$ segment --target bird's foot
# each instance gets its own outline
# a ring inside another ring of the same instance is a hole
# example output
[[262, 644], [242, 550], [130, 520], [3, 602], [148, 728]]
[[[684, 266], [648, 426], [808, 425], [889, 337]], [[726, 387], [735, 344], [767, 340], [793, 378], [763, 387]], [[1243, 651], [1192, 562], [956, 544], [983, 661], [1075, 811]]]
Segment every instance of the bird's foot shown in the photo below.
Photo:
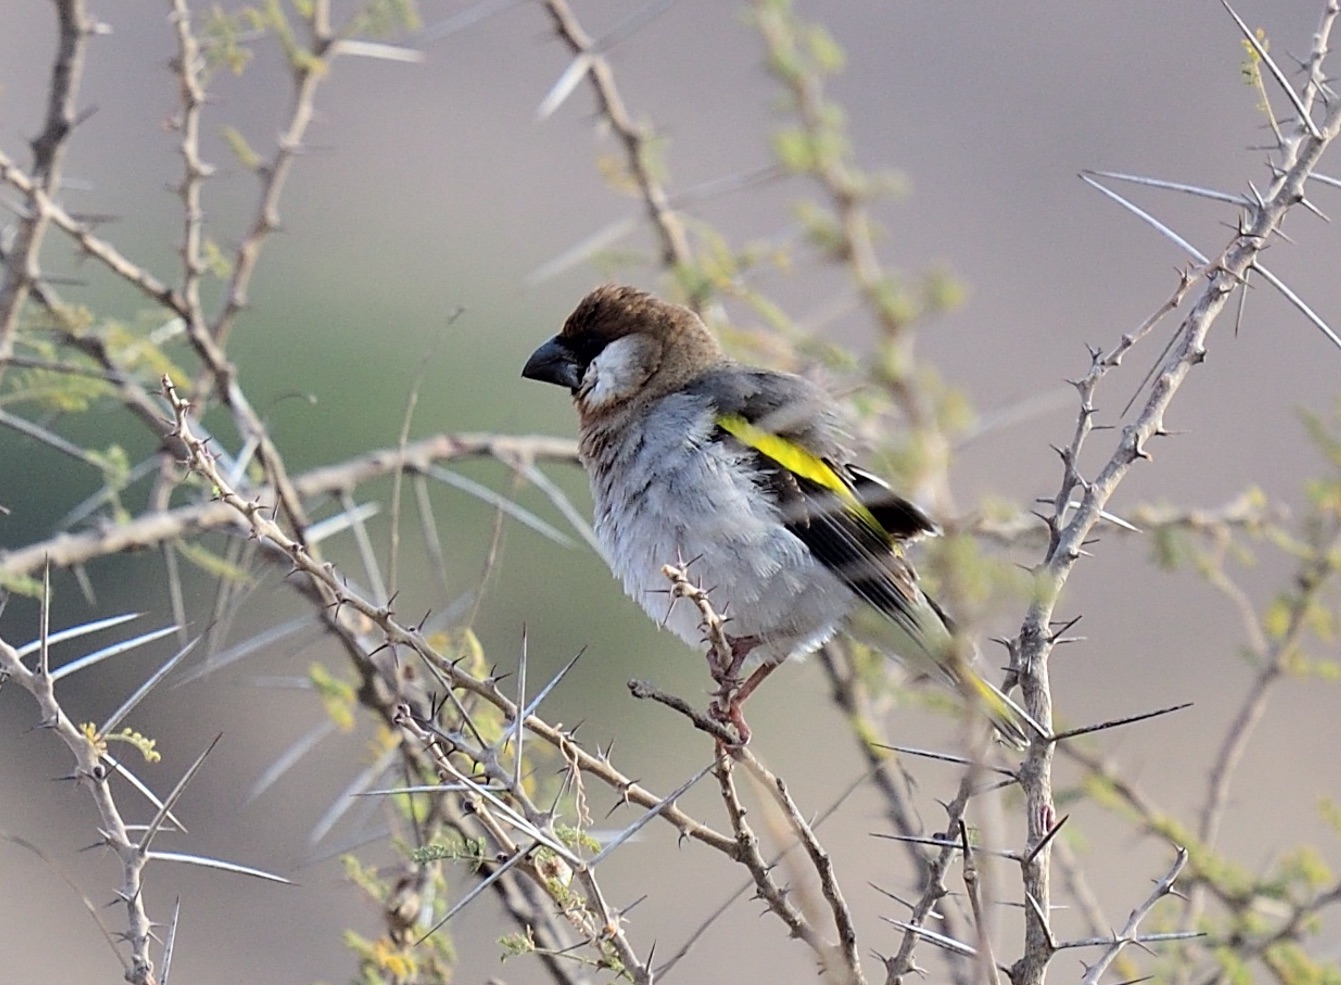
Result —
[[714, 720], [734, 728], [738, 737], [737, 742], [728, 748], [738, 749], [747, 744], [752, 733], [744, 718], [741, 706], [757, 683], [758, 670], [746, 680], [741, 677], [742, 668], [750, 653], [760, 642], [755, 636], [725, 637], [726, 649], [715, 644], [709, 648], [707, 656], [710, 673], [717, 687], [712, 693], [713, 699], [708, 712]]
[[[719, 686], [708, 712], [716, 721], [733, 726], [739, 738], [738, 748], [747, 744], [752, 733], [744, 718], [742, 708], [745, 701], [779, 664], [773, 663], [760, 664], [744, 681], [735, 676], [724, 679], [714, 676]], [[739, 671], [739, 664], [743, 662], [746, 650], [735, 663], [735, 669]]]
[[721, 692], [709, 707], [709, 715], [716, 721], [722, 724], [731, 726], [736, 731], [736, 739], [733, 743], [718, 739], [727, 752], [734, 752], [744, 748], [749, 742], [753, 732], [744, 718], [741, 703], [735, 693], [722, 694]]
[[722, 689], [738, 687], [741, 682], [740, 673], [749, 654], [760, 642], [755, 636], [725, 637], [729, 648], [728, 652], [723, 653], [722, 648], [715, 644], [709, 648], [707, 656], [710, 672], [714, 680]]

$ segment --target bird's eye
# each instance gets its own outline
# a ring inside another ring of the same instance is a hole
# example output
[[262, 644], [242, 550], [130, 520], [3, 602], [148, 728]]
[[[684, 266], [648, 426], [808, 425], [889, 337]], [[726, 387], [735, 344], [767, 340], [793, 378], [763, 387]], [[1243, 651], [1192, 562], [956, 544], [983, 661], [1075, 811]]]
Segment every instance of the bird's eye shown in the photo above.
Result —
[[567, 341], [577, 362], [584, 372], [607, 346], [609, 340], [589, 335], [584, 335]]

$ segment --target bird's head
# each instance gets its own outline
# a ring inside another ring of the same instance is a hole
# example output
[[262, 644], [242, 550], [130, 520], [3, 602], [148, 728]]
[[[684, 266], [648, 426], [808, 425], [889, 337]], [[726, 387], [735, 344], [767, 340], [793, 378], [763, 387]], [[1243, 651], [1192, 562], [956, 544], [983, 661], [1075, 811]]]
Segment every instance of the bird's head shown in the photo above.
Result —
[[560, 333], [535, 349], [522, 370], [523, 377], [569, 388], [582, 415], [592, 415], [637, 397], [650, 398], [675, 391], [724, 359], [722, 350], [696, 313], [688, 308], [664, 302], [647, 293], [629, 286], [603, 285], [586, 295], [567, 319]]

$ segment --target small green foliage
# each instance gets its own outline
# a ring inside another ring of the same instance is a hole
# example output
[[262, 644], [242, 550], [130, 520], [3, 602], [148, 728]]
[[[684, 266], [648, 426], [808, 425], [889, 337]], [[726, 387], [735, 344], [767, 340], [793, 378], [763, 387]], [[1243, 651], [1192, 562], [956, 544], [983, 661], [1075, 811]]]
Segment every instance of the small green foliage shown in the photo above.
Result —
[[351, 684], [336, 678], [324, 665], [314, 662], [309, 667], [309, 678], [322, 702], [328, 717], [342, 731], [351, 731], [354, 725], [354, 711], [357, 695], [355, 687]]
[[1161, 816], [1153, 826], [1155, 831], [1161, 834], [1171, 842], [1185, 846], [1189, 853], [1189, 868], [1191, 873], [1216, 885], [1219, 892], [1228, 897], [1246, 899], [1252, 892], [1256, 880], [1246, 869], [1196, 840], [1193, 831], [1179, 822]]
[[595, 158], [595, 166], [598, 174], [613, 190], [629, 196], [636, 196], [639, 192], [636, 179], [630, 171], [625, 157], [614, 153], [602, 153]]
[[95, 724], [91, 722], [80, 725], [80, 731], [99, 755], [107, 754], [109, 742], [118, 742], [127, 744], [139, 751], [146, 762], [154, 763], [161, 761], [161, 755], [156, 749], [156, 741], [128, 727], [124, 728], [119, 732], [103, 735], [98, 732]]
[[982, 544], [974, 537], [964, 534], [955, 534], [937, 539], [934, 543], [931, 573], [953, 577], [957, 604], [971, 611], [980, 610], [990, 602], [1005, 595], [1018, 596], [1023, 594], [1025, 574], [1016, 567], [984, 555]]
[[389, 983], [408, 983], [416, 978], [417, 964], [413, 952], [383, 936], [371, 939], [351, 930], [346, 930], [343, 935], [344, 945], [358, 958], [359, 968], [357, 981], [366, 985], [385, 985]]
[[1341, 982], [1341, 970], [1334, 965], [1320, 963], [1312, 957], [1294, 940], [1281, 940], [1270, 945], [1263, 954], [1263, 962], [1271, 971], [1274, 979], [1287, 985], [1336, 985]]
[[[934, 408], [937, 423], [943, 434], [952, 437], [963, 433], [973, 428], [977, 420], [977, 416], [967, 392], [961, 388], [946, 386], [937, 396]], [[934, 374], [934, 370], [928, 366], [922, 375]]]
[[788, 314], [782, 307], [760, 293], [749, 291], [744, 293], [743, 298], [763, 321], [768, 335], [774, 338], [795, 338], [798, 330]]
[[887, 690], [888, 675], [886, 658], [873, 648], [852, 639], [845, 639], [844, 644], [847, 649], [855, 674], [865, 688], [876, 695]]
[[1341, 492], [1338, 488], [1338, 484], [1333, 477], [1309, 479], [1305, 485], [1305, 492], [1310, 504], [1316, 511], [1330, 515], [1341, 515]]
[[249, 572], [207, 548], [200, 541], [178, 540], [173, 542], [173, 548], [177, 554], [200, 570], [213, 577], [221, 579], [236, 585], [251, 586], [256, 582]]
[[642, 138], [638, 144], [639, 162], [652, 180], [662, 184], [667, 178], [669, 173], [666, 160], [670, 145], [670, 140], [668, 136], [646, 129], [641, 133]]
[[[1244, 51], [1244, 59], [1240, 66], [1240, 72], [1244, 84], [1258, 88], [1262, 87], [1261, 63], [1262, 58], [1257, 49], [1250, 41], [1245, 38], [1240, 43]], [[1258, 28], [1255, 32], [1256, 39], [1264, 51], [1269, 51], [1270, 44], [1264, 29]]]
[[[725, 238], [709, 227], [703, 226], [700, 231], [697, 255], [700, 282], [704, 281], [715, 286], [729, 286], [739, 278], [745, 265], [742, 255], [732, 250]], [[695, 294], [697, 298], [702, 294]]]
[[340, 857], [346, 879], [366, 892], [376, 895], [380, 892], [381, 886], [375, 867], [366, 866], [356, 855], [347, 854]]
[[1249, 964], [1244, 960], [1233, 946], [1224, 945], [1214, 949], [1214, 956], [1221, 969], [1223, 981], [1228, 985], [1255, 985], [1255, 978]]
[[202, 260], [207, 270], [217, 279], [222, 281], [228, 279], [233, 271], [233, 260], [218, 244], [213, 238], [205, 237], [202, 244]]
[[1281, 595], [1272, 600], [1263, 614], [1261, 625], [1268, 638], [1274, 641], [1279, 641], [1284, 639], [1291, 628], [1295, 604], [1295, 600], [1287, 595]]
[[1188, 563], [1196, 554], [1194, 546], [1188, 533], [1182, 528], [1173, 524], [1158, 526], [1147, 540], [1150, 548], [1152, 562], [1163, 571], [1173, 571]]
[[119, 742], [127, 744], [139, 751], [145, 762], [154, 763], [161, 760], [161, 755], [156, 749], [156, 741], [128, 727], [117, 733], [110, 734], [105, 737], [108, 742]]
[[244, 7], [234, 12], [225, 12], [217, 3], [204, 16], [199, 34], [202, 50], [205, 56], [207, 69], [226, 68], [236, 75], [241, 74], [253, 56], [251, 51], [245, 44], [246, 37], [260, 29], [262, 21], [261, 13], [255, 7]]
[[887, 332], [882, 335], [878, 343], [872, 368], [873, 375], [876, 380], [885, 384], [901, 385], [908, 379], [914, 368], [912, 353], [903, 335]]
[[1305, 626], [1320, 642], [1331, 643], [1336, 639], [1336, 622], [1337, 614], [1332, 608], [1320, 601], [1318, 601], [1308, 607], [1304, 615]]
[[811, 63], [824, 75], [833, 75], [842, 71], [845, 66], [845, 54], [841, 47], [828, 31], [820, 23], [802, 26], [799, 37], [806, 50]]
[[715, 296], [714, 281], [699, 265], [677, 264], [671, 271], [677, 288], [687, 303], [695, 304], [699, 307]]
[[535, 850], [532, 859], [535, 870], [544, 881], [546, 891], [550, 896], [565, 912], [583, 909], [585, 904], [581, 896], [573, 891], [571, 887], [573, 873], [568, 864], [550, 849], [541, 847]]
[[378, 38], [389, 38], [402, 31], [412, 32], [421, 29], [422, 23], [416, 4], [411, 0], [368, 0], [363, 9], [352, 18], [346, 32], [351, 36], [364, 36]]
[[434, 843], [414, 849], [410, 854], [410, 859], [419, 866], [441, 861], [468, 861], [475, 870], [487, 859], [487, 847], [483, 839], [465, 838], [456, 841], [441, 843]]
[[13, 574], [0, 570], [0, 590], [15, 595], [33, 598], [40, 598], [43, 593], [43, 585], [41, 580], [18, 574]]
[[924, 274], [922, 278], [920, 308], [928, 314], [938, 314], [955, 310], [964, 304], [968, 295], [967, 285], [946, 267], [935, 267]]
[[531, 927], [528, 925], [523, 931], [506, 935], [500, 938], [498, 942], [503, 952], [500, 956], [500, 961], [505, 961], [512, 958], [536, 952], [537, 947]]
[[168, 356], [163, 347], [165, 343], [181, 335], [182, 323], [175, 318], [164, 323], [161, 311], [145, 311], [132, 326], [111, 319], [101, 327], [102, 340], [109, 357], [121, 371], [158, 378], [167, 374], [181, 379], [185, 376]]
[[58, 344], [47, 336], [49, 331], [78, 338], [86, 336], [95, 323], [87, 309], [67, 307], [58, 318], [48, 314], [32, 325], [26, 324], [19, 337], [23, 356], [45, 366], [12, 368], [5, 376], [6, 391], [0, 398], [0, 406], [19, 406], [32, 405], [46, 411], [75, 414], [86, 412], [99, 402], [115, 394], [113, 385], [100, 377], [101, 369], [94, 361]]
[[780, 164], [792, 174], [806, 174], [814, 170], [817, 162], [813, 141], [808, 133], [799, 126], [780, 128], [773, 136], [773, 150]]
[[[939, 474], [945, 466], [946, 445], [941, 436], [927, 428], [899, 434], [899, 444], [888, 442], [879, 454], [881, 474], [893, 480], [896, 489], [915, 486], [929, 475]], [[937, 416], [944, 423], [958, 423], [971, 418], [971, 412], [963, 405], [957, 404], [954, 399], [935, 404]], [[929, 368], [922, 375], [930, 388], [936, 380], [935, 375]]]
[[602, 847], [600, 841], [581, 828], [565, 825], [560, 825], [555, 827], [555, 834], [565, 846], [578, 850], [594, 853], [599, 852]]
[[[642, 185], [634, 169], [630, 168], [628, 155], [620, 153], [600, 154], [595, 161], [597, 172], [610, 187], [627, 196], [642, 197]], [[670, 139], [651, 130], [643, 130], [637, 142], [638, 168], [642, 168], [651, 181], [664, 182], [666, 175], [666, 152], [670, 145]]]
[[112, 394], [112, 385], [96, 377], [77, 373], [67, 373], [45, 368], [15, 368], [6, 375], [6, 393], [0, 397], [0, 406], [32, 404], [46, 411], [75, 414], [86, 412], [96, 403]]
[[221, 136], [228, 145], [232, 153], [242, 168], [254, 172], [259, 171], [264, 163], [262, 157], [252, 148], [239, 130], [231, 126], [224, 126], [221, 130]]
[[800, 200], [794, 206], [795, 215], [808, 241], [826, 257], [830, 259], [841, 259], [846, 249], [841, 226], [837, 218], [827, 209], [812, 200]]
[[[321, 74], [325, 72], [326, 66], [322, 58], [315, 54], [301, 40], [280, 0], [263, 0], [263, 5], [258, 12], [259, 24], [278, 40], [291, 66], [298, 72]], [[295, 12], [302, 20], [311, 20], [312, 6], [299, 0], [294, 7]]]
[[1087, 799], [1108, 811], [1130, 816], [1128, 807], [1115, 783], [1109, 777], [1096, 773], [1091, 773], [1082, 782], [1081, 786]]
[[887, 330], [908, 324], [924, 313], [918, 304], [916, 299], [908, 290], [901, 278], [887, 274], [869, 288], [869, 299], [875, 308]]
[[1317, 804], [1317, 810], [1320, 818], [1337, 834], [1341, 836], [1341, 804], [1329, 797], [1322, 797]]
[[[403, 866], [393, 866], [388, 877], [375, 867], [365, 865], [353, 854], [342, 856], [346, 879], [358, 888], [381, 909], [387, 932], [373, 939], [349, 930], [343, 936], [344, 944], [358, 959], [358, 974], [355, 980], [372, 985], [409, 985], [445, 985], [452, 980], [451, 970], [457, 960], [452, 939], [446, 928], [438, 928], [423, 942], [417, 941], [432, 925], [420, 911], [428, 893], [421, 898], [420, 873], [406, 870]], [[431, 896], [441, 896], [442, 887], [439, 882]]]
[[45, 327], [77, 337], [84, 335], [98, 324], [97, 316], [90, 307], [80, 304], [61, 304], [49, 309], [44, 309], [36, 320], [37, 327]]
[[[1311, 896], [1335, 881], [1336, 876], [1315, 847], [1310, 845], [1300, 845], [1287, 852], [1280, 861], [1280, 879], [1284, 887], [1291, 891], [1288, 895], [1303, 889], [1306, 896]], [[1283, 890], [1282, 895], [1288, 894]]]

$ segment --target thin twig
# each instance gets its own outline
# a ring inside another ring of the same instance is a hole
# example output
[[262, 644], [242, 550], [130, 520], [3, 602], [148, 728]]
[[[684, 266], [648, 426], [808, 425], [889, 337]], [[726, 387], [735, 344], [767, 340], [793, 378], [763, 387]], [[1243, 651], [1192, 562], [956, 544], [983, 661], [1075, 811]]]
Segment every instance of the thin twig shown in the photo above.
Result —
[[[586, 32], [565, 0], [543, 0], [544, 7], [549, 12], [558, 36], [565, 42], [583, 67], [597, 100], [599, 112], [624, 147], [626, 164], [639, 189], [648, 216], [660, 242], [662, 263], [670, 270], [687, 269], [692, 266], [693, 256], [683, 224], [671, 206], [669, 195], [654, 172], [649, 152], [652, 137], [634, 122], [623, 102], [609, 64], [596, 47], [594, 39]], [[691, 298], [691, 303], [701, 303], [702, 299]]]
[[39, 254], [51, 216], [44, 204], [57, 196], [61, 179], [61, 170], [69, 139], [78, 121], [77, 104], [87, 41], [95, 29], [83, 0], [56, 0], [55, 7], [58, 27], [56, 51], [47, 88], [47, 104], [43, 128], [32, 141], [33, 161], [27, 195], [29, 205], [21, 217], [5, 258], [3, 279], [0, 283], [0, 378], [14, 350], [14, 341], [26, 299], [40, 278]]
[[1172, 892], [1174, 883], [1188, 861], [1187, 849], [1179, 847], [1174, 864], [1159, 881], [1149, 897], [1131, 912], [1128, 920], [1120, 934], [1116, 935], [1107, 949], [1092, 965], [1088, 966], [1081, 980], [1081, 985], [1097, 985], [1102, 974], [1112, 963], [1126, 945], [1135, 941], [1139, 925], [1159, 901]]

